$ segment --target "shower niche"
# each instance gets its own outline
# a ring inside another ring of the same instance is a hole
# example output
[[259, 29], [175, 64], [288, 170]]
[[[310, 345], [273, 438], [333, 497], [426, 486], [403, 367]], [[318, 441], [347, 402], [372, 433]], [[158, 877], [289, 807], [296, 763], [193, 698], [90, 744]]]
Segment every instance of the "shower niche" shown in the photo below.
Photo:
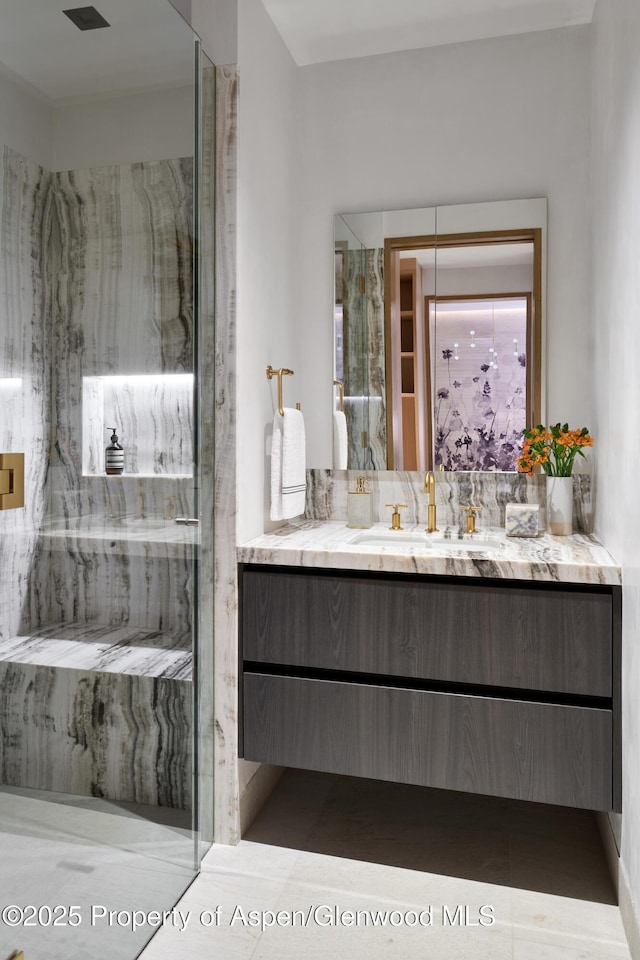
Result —
[[114, 375], [83, 377], [82, 392], [82, 476], [103, 476], [105, 472], [105, 449], [111, 428], [115, 427], [124, 450], [124, 475], [143, 477], [163, 477], [172, 478], [193, 476], [193, 408], [194, 376], [187, 374]]

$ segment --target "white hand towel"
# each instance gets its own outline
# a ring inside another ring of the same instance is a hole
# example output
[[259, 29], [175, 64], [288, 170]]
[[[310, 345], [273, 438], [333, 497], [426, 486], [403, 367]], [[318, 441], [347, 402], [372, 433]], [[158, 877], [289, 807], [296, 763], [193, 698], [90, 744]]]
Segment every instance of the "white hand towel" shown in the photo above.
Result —
[[279, 520], [295, 517], [305, 512], [306, 480], [305, 441], [304, 419], [301, 411], [284, 407], [284, 417], [277, 411], [274, 417], [271, 454], [271, 520]]
[[337, 469], [342, 470], [347, 469], [348, 461], [348, 442], [346, 417], [344, 411], [334, 411], [333, 428], [333, 469]]

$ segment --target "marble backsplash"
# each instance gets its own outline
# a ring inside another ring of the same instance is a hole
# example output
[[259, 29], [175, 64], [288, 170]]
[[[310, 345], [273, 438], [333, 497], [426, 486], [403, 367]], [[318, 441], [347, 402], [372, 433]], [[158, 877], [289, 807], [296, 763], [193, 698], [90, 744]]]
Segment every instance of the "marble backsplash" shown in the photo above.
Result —
[[[392, 514], [387, 504], [407, 504], [401, 512], [403, 520], [408, 524], [426, 522], [428, 497], [424, 492], [424, 474], [420, 472], [380, 471], [371, 472], [313, 469], [307, 471], [307, 497], [305, 518], [319, 520], [347, 520], [347, 494], [355, 489], [357, 476], [365, 475], [373, 500], [374, 522], [383, 521]], [[465, 516], [460, 509], [465, 505], [474, 505], [483, 508], [477, 519], [478, 530], [484, 527], [504, 527], [506, 503], [534, 503], [545, 506], [546, 490], [546, 475], [529, 476], [515, 473], [479, 472], [466, 473], [436, 472], [436, 499], [438, 522], [444, 526], [462, 524]], [[593, 514], [591, 475], [577, 473], [574, 477], [574, 528], [576, 532], [590, 533], [593, 527]]]

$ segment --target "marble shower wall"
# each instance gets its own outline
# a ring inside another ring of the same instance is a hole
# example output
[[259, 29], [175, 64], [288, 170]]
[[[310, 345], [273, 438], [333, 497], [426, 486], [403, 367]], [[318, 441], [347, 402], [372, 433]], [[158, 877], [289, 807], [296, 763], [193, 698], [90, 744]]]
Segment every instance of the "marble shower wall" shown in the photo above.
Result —
[[[191, 158], [51, 174], [5, 148], [1, 156], [0, 233], [0, 452], [26, 452], [26, 509], [0, 513], [0, 666], [1, 712], [0, 780], [4, 783], [179, 807], [191, 806], [191, 650], [196, 546], [193, 528], [175, 527], [176, 516], [194, 516], [193, 466], [192, 163]], [[105, 477], [101, 458], [108, 436], [103, 427], [122, 424], [129, 476]], [[94, 637], [104, 623], [115, 638], [96, 664], [85, 659], [103, 647]], [[59, 662], [71, 641], [76, 646], [78, 665]], [[136, 660], [135, 669], [119, 669], [123, 657]], [[176, 656], [186, 669], [176, 676], [171, 665]]]
[[[450, 472], [436, 472], [436, 497], [438, 521], [443, 525], [455, 525], [463, 522], [462, 505], [475, 505], [483, 507], [478, 519], [478, 527], [504, 527], [506, 503], [535, 503], [544, 506], [546, 497], [546, 477], [542, 475], [527, 476], [515, 473], [477, 472], [464, 473]], [[426, 522], [428, 498], [424, 491], [424, 474], [420, 472], [378, 471], [366, 475], [373, 500], [374, 521], [384, 521], [390, 517], [389, 503], [408, 504], [401, 514], [407, 524]], [[305, 516], [309, 519], [346, 521], [348, 492], [355, 489], [357, 475], [362, 475], [361, 471], [335, 471], [314, 469], [307, 471], [307, 499]], [[574, 479], [574, 525], [577, 532], [591, 532], [593, 528], [591, 478], [589, 474], [575, 474]]]
[[[187, 158], [66, 172], [51, 175], [52, 227], [49, 252], [53, 335], [53, 439], [49, 477], [48, 520], [77, 528], [79, 520], [91, 524], [126, 518], [157, 520], [193, 515], [192, 414], [193, 317], [192, 304], [192, 220], [193, 162]], [[61, 620], [125, 623], [187, 636], [190, 630], [193, 593], [193, 558], [114, 556], [106, 539], [97, 539], [90, 555], [70, 538], [66, 552], [42, 550], [34, 570], [30, 616], [23, 629]], [[114, 425], [125, 449], [125, 475], [105, 477], [102, 454]]]
[[[387, 461], [386, 438], [386, 395], [384, 329], [384, 249], [348, 250], [344, 271], [343, 322], [345, 415], [347, 420], [348, 446], [348, 462], [350, 469], [384, 469]], [[361, 291], [360, 276], [364, 276], [364, 295]], [[362, 433], [367, 434], [364, 447], [361, 440]]]
[[[54, 420], [55, 442], [52, 463], [52, 489], [78, 488], [82, 482], [83, 377], [193, 373], [192, 242], [193, 161], [188, 158], [108, 167], [54, 174], [52, 184], [55, 218], [51, 258], [55, 294], [53, 308], [54, 354]], [[148, 417], [139, 423], [134, 415], [128, 421], [129, 436], [118, 430], [122, 444], [134, 459], [137, 447], [165, 449], [173, 432], [175, 444], [183, 445], [184, 432], [167, 430]], [[106, 425], [119, 427], [117, 404], [106, 397], [103, 409]], [[108, 445], [107, 431], [101, 436], [86, 438], [90, 451]], [[175, 408], [159, 408], [156, 417], [175, 417]], [[157, 463], [154, 472], [170, 472]], [[168, 458], [179, 462], [180, 452]]]
[[[29, 588], [29, 577], [38, 548], [38, 531], [46, 509], [45, 488], [49, 447], [50, 405], [50, 352], [51, 344], [46, 276], [46, 240], [49, 229], [49, 197], [50, 173], [5, 146], [0, 150], [0, 452], [25, 452], [25, 508], [0, 512], [0, 641], [18, 633]], [[47, 594], [40, 596], [40, 602], [46, 606]]]

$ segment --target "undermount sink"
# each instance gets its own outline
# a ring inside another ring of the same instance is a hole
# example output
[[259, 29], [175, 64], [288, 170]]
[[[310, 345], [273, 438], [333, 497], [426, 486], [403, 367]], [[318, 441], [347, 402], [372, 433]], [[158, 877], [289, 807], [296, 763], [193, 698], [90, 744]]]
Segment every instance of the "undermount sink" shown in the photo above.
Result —
[[460, 550], [474, 550], [486, 548], [495, 548], [503, 545], [495, 538], [485, 538], [477, 534], [469, 534], [466, 538], [437, 536], [423, 532], [395, 531], [390, 529], [374, 531], [368, 530], [354, 536], [350, 542], [362, 546], [374, 547], [379, 546], [409, 546], [423, 548], [446, 548]]

